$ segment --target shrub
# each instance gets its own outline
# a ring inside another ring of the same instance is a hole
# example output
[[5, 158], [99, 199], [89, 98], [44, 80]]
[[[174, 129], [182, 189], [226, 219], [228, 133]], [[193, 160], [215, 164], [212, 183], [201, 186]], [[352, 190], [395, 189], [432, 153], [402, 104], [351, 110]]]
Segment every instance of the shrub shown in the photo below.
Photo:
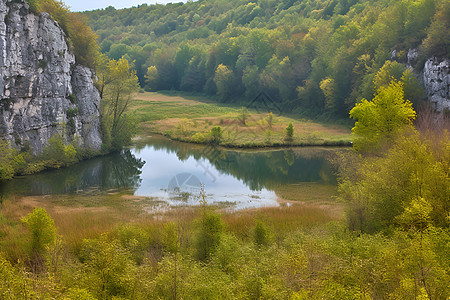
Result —
[[56, 238], [56, 228], [53, 219], [49, 216], [44, 208], [35, 208], [32, 213], [28, 214], [26, 217], [22, 218], [22, 222], [27, 225], [30, 233], [31, 243], [31, 253], [33, 257], [38, 257], [42, 255], [45, 251], [46, 247], [53, 242]]
[[18, 152], [16, 149], [11, 148], [8, 142], [0, 140], [0, 181], [5, 180], [11, 179], [15, 174], [22, 172], [26, 167], [26, 163], [23, 154]]
[[96, 298], [90, 293], [85, 289], [76, 288], [72, 288], [70, 289], [69, 289], [65, 299], [78, 300], [95, 300]]
[[270, 130], [272, 129], [273, 121], [273, 114], [274, 113], [270, 112], [267, 117], [266, 119]]
[[0, 299], [25, 299], [30, 298], [30, 292], [27, 287], [30, 287], [32, 284], [30, 280], [25, 279], [19, 271], [11, 265], [12, 264], [0, 255]]
[[123, 225], [119, 227], [117, 232], [120, 243], [123, 248], [127, 249], [133, 259], [136, 263], [141, 264], [144, 258], [145, 252], [149, 247], [149, 241], [150, 241], [148, 233], [144, 230], [138, 226], [134, 225]]
[[222, 128], [219, 126], [215, 126], [210, 130], [211, 142], [211, 143], [215, 144], [219, 144], [220, 143], [222, 138], [223, 132]]
[[222, 221], [219, 215], [212, 213], [205, 213], [200, 223], [197, 231], [196, 246], [196, 257], [200, 260], [204, 261], [210, 258], [210, 257], [215, 251], [219, 243], [222, 232], [223, 226]]
[[246, 126], [246, 122], [250, 115], [248, 112], [247, 108], [246, 107], [242, 107], [240, 111], [238, 116], [238, 120], [242, 123], [242, 125]]
[[286, 133], [285, 140], [289, 142], [292, 142], [293, 140], [294, 131], [294, 127], [292, 123], [288, 123], [290, 124], [286, 127]]
[[72, 109], [72, 108], [67, 109], [66, 112], [67, 118], [72, 118], [78, 115], [78, 107], [76, 107]]
[[254, 240], [255, 244], [259, 247], [264, 246], [268, 244], [268, 231], [266, 226], [261, 220], [257, 220], [256, 224], [253, 231]]
[[88, 280], [82, 283], [90, 287], [88, 289], [96, 292], [96, 298], [107, 299], [114, 298], [110, 296], [125, 296], [130, 294], [134, 287], [131, 274], [134, 270], [134, 265], [130, 258], [130, 254], [116, 241], [109, 241], [107, 235], [103, 235], [98, 239], [94, 239], [84, 240], [79, 255], [80, 259], [85, 265], [89, 275]]
[[47, 166], [56, 168], [73, 164], [77, 162], [77, 153], [75, 147], [71, 144], [65, 146], [63, 142], [62, 137], [58, 135], [56, 135], [49, 139], [49, 144], [44, 148], [42, 157], [47, 161]]
[[195, 133], [192, 137], [191, 140], [196, 143], [205, 143], [207, 140], [207, 138], [205, 134], [201, 133], [197, 132], [199, 133]]

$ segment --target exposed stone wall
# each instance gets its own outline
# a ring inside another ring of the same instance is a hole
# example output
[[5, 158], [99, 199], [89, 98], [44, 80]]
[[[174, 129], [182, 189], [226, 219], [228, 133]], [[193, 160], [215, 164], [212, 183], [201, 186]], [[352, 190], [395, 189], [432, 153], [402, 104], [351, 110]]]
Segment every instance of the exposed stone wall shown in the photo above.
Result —
[[49, 138], [58, 133], [68, 142], [76, 137], [84, 147], [95, 150], [99, 150], [101, 145], [101, 137], [99, 121], [99, 94], [94, 85], [92, 72], [88, 68], [76, 65], [74, 56], [70, 51], [67, 43], [65, 34], [58, 24], [45, 12], [38, 16], [30, 12], [28, 4], [22, 0], [0, 0], [0, 137], [9, 139], [13, 146], [18, 148], [28, 140], [35, 153], [40, 153], [48, 142]]
[[424, 84], [428, 97], [429, 101], [434, 104], [436, 109], [439, 111], [450, 110], [450, 94], [449, 90], [450, 80], [450, 61], [447, 59], [440, 60], [436, 58], [433, 58], [426, 61], [423, 72], [423, 80]]

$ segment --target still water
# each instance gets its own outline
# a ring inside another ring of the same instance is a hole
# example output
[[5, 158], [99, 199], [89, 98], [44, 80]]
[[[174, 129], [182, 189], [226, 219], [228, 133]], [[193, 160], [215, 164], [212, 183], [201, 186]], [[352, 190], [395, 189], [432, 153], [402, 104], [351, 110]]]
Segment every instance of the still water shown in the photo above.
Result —
[[125, 191], [136, 196], [153, 197], [164, 201], [167, 206], [198, 205], [203, 198], [208, 203], [240, 209], [253, 207], [278, 206], [276, 191], [278, 186], [302, 183], [337, 184], [326, 157], [334, 150], [319, 148], [301, 148], [277, 150], [250, 150], [242, 151], [228, 150], [207, 146], [194, 145], [172, 141], [163, 137], [155, 136], [141, 141], [133, 148], [109, 155], [82, 162], [69, 168], [44, 172], [39, 174], [21, 177], [0, 185], [0, 196], [5, 197], [12, 194], [32, 196], [67, 194], [103, 193], [115, 191]]

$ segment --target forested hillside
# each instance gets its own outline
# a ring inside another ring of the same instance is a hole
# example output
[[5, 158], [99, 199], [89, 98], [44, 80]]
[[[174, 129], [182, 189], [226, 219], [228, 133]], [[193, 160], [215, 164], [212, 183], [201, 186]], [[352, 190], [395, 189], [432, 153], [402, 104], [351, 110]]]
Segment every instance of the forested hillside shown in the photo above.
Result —
[[[443, 0], [314, 0], [257, 0], [253, 2], [245, 0], [204, 0], [202, 1], [161, 5], [148, 5], [120, 10], [110, 8], [85, 13], [91, 26], [98, 35], [101, 51], [111, 58], [118, 59], [123, 56], [134, 63], [141, 86], [151, 90], [176, 90], [202, 92], [212, 95], [223, 101], [240, 101], [251, 100], [263, 90], [287, 109], [312, 115], [345, 116], [360, 98], [372, 99], [377, 86], [374, 82], [377, 73], [384, 64], [384, 76], [392, 76], [405, 82], [406, 96], [415, 104], [424, 97], [419, 84], [407, 69], [409, 49], [418, 49], [419, 56], [410, 62], [419, 73], [427, 57], [448, 57], [450, 36], [450, 2]], [[385, 66], [387, 60], [395, 62]]]

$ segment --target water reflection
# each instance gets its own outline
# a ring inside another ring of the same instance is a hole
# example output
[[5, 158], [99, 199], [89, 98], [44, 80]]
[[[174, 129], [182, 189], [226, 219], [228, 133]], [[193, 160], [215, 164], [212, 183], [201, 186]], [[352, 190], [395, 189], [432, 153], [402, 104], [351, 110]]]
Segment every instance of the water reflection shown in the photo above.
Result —
[[133, 155], [130, 150], [125, 150], [119, 153], [115, 153], [85, 161], [70, 167], [57, 170], [51, 170], [33, 175], [20, 177], [8, 182], [0, 184], [0, 194], [4, 196], [13, 194], [32, 195], [65, 194], [80, 192], [96, 189], [100, 190], [138, 188], [142, 180], [140, 176], [142, 167], [146, 163]]
[[13, 194], [38, 195], [76, 193], [93, 191], [107, 191], [111, 189], [127, 189], [136, 196], [157, 197], [165, 201], [170, 205], [194, 205], [199, 203], [201, 184], [203, 184], [207, 194], [208, 203], [230, 204], [238, 208], [269, 206], [277, 205], [277, 197], [273, 191], [278, 185], [306, 182], [313, 182], [325, 184], [336, 184], [326, 157], [331, 150], [316, 148], [304, 148], [269, 151], [232, 151], [171, 141], [162, 137], [154, 137], [149, 140], [141, 142], [133, 149], [86, 161], [69, 168], [50, 171], [30, 176], [25, 176], [0, 185], [0, 196]]
[[[336, 178], [332, 173], [327, 157], [334, 150], [330, 149], [314, 147], [315, 148], [296, 148], [270, 151], [266, 150], [256, 150], [238, 151], [219, 149], [206, 149], [202, 146], [172, 141], [161, 137], [156, 137], [151, 140], [151, 147], [155, 150], [175, 154], [178, 159], [184, 162], [192, 158], [198, 162], [197, 164], [204, 172], [208, 173], [210, 169], [208, 164], [212, 164], [213, 168], [218, 170], [220, 174], [231, 175], [236, 178], [243, 181], [252, 190], [260, 190], [264, 188], [272, 189], [278, 185], [283, 184], [306, 182], [315, 182], [325, 184], [336, 184]], [[149, 144], [143, 142], [135, 148], [137, 155], [141, 155], [141, 152], [145, 152]], [[202, 161], [207, 161], [206, 165], [203, 165]]]

